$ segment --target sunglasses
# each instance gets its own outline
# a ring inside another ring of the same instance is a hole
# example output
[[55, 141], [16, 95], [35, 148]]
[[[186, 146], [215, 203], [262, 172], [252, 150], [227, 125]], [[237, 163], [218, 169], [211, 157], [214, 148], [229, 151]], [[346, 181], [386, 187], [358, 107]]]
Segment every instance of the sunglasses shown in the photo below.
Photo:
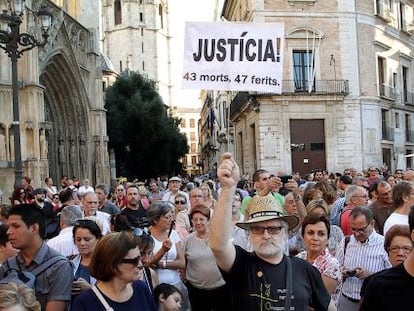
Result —
[[285, 227], [283, 226], [271, 226], [267, 227], [257, 226], [250, 226], [250, 232], [254, 234], [263, 234], [267, 229], [268, 234], [273, 234], [271, 235], [279, 234], [282, 230]]
[[138, 256], [134, 258], [123, 258], [121, 261], [121, 263], [131, 264], [138, 267], [139, 269], [143, 269], [143, 266], [141, 264], [141, 256]]
[[134, 228], [133, 232], [135, 236], [142, 236], [144, 234], [144, 230], [143, 230], [140, 228]]
[[173, 203], [178, 204], [184, 204], [187, 202], [183, 201], [176, 201]]

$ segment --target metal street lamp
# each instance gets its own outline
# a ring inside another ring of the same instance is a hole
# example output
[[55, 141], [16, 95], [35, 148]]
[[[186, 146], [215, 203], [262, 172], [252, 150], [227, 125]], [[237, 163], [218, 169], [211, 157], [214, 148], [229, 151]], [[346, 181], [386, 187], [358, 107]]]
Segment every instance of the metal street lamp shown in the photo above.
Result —
[[36, 47], [42, 47], [46, 45], [48, 37], [48, 32], [51, 26], [51, 14], [47, 11], [46, 7], [42, 7], [37, 13], [41, 23], [41, 29], [43, 40], [42, 42], [38, 41], [35, 36], [27, 33], [20, 33], [20, 27], [22, 20], [25, 5], [24, 4], [25, 0], [8, 0], [8, 9], [2, 11], [0, 15], [0, 48], [4, 50], [6, 54], [10, 57], [12, 65], [12, 81], [13, 103], [13, 117], [14, 153], [15, 175], [15, 186], [21, 186], [23, 169], [21, 155], [19, 106], [18, 87], [17, 60], [23, 53]]

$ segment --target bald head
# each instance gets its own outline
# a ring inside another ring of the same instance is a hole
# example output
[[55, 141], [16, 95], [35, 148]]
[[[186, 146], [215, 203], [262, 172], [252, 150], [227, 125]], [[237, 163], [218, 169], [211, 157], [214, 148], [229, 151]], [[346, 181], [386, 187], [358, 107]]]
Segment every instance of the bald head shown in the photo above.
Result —
[[405, 181], [414, 182], [414, 171], [412, 170], [407, 170], [404, 174], [403, 178]]

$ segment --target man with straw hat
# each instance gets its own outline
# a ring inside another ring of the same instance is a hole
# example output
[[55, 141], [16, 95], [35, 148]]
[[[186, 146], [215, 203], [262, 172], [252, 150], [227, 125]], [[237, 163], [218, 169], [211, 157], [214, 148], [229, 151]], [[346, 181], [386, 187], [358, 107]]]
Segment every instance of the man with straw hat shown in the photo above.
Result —
[[224, 153], [222, 157], [222, 162], [218, 168], [217, 173], [222, 188], [212, 220], [209, 240], [209, 244], [225, 280], [229, 285], [234, 296], [234, 310], [307, 310], [312, 307], [315, 311], [327, 310], [330, 301], [330, 297], [324, 286], [319, 271], [307, 262], [298, 258], [285, 256], [283, 252], [286, 248], [288, 231], [296, 226], [300, 220], [294, 215], [287, 216], [272, 195], [253, 197], [246, 208], [245, 221], [236, 225], [247, 231], [252, 252], [248, 252], [231, 243], [231, 225], [232, 201], [240, 175], [238, 166], [230, 153]]

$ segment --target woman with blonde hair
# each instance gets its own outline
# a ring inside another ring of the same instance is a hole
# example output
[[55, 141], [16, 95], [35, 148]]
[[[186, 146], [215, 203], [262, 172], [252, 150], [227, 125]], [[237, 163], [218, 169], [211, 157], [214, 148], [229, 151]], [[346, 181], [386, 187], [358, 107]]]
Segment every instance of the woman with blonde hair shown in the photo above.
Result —
[[322, 193], [322, 197], [327, 204], [330, 210], [332, 205], [337, 198], [337, 193], [336, 188], [332, 183], [325, 180], [318, 182], [314, 185], [314, 189], [318, 190]]
[[148, 209], [148, 208], [150, 204], [148, 197], [148, 191], [145, 186], [141, 185], [137, 187], [139, 196], [140, 197], [140, 201], [144, 209]]
[[187, 206], [187, 201], [186, 197], [182, 194], [181, 193], [177, 193], [174, 199], [175, 213], [175, 225], [174, 229], [176, 230], [182, 240], [183, 239], [191, 232], [191, 229], [192, 225], [191, 225], [188, 213]]
[[217, 202], [213, 197], [212, 191], [210, 187], [207, 183], [202, 183], [200, 187], [201, 191], [202, 190], [204, 197], [204, 201], [203, 203], [209, 208], [214, 210], [215, 207]]
[[34, 290], [25, 285], [18, 285], [13, 282], [7, 284], [0, 287], [0, 311], [36, 311], [40, 311], [41, 309], [40, 303], [36, 299]]

